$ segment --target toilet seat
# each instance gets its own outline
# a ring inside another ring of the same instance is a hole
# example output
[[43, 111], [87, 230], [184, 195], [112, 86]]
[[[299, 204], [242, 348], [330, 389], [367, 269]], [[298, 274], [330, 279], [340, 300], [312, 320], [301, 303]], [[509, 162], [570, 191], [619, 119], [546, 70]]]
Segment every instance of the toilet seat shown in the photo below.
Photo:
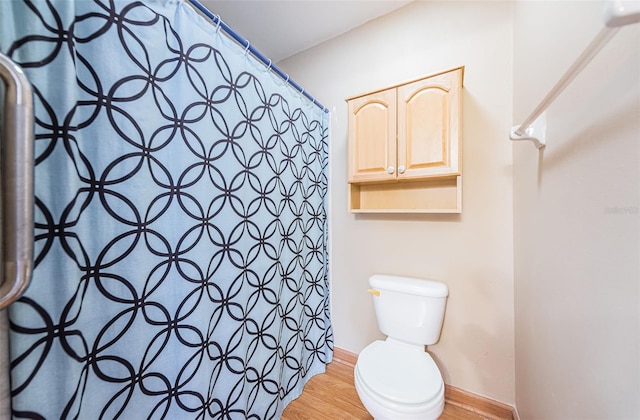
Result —
[[440, 372], [430, 355], [424, 351], [422, 347], [407, 344], [394, 340], [374, 341], [360, 353], [356, 366], [356, 373], [360, 380], [362, 386], [378, 397], [380, 403], [395, 407], [402, 406], [411, 411], [430, 404], [432, 400], [442, 398], [444, 386]]
[[444, 408], [444, 386], [438, 395], [433, 400], [423, 404], [398, 404], [380, 397], [364, 384], [356, 370], [354, 377], [354, 381], [357, 393], [366, 410], [373, 416], [375, 420], [435, 420], [439, 418]]

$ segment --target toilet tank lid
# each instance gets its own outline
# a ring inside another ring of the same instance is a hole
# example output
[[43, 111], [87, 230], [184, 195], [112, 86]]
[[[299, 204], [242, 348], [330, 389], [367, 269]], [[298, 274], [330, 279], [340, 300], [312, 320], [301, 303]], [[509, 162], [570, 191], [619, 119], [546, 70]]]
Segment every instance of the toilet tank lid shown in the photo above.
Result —
[[448, 297], [448, 289], [446, 284], [438, 281], [409, 277], [381, 274], [374, 274], [369, 279], [369, 286], [375, 289], [393, 291], [404, 293], [432, 297]]

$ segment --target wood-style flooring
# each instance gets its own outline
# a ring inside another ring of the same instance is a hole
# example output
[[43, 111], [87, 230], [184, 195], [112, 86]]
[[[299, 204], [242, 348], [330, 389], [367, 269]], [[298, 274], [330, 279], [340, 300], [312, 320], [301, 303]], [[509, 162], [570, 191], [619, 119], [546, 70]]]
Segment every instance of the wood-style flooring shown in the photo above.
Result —
[[[373, 420], [361, 403], [354, 386], [353, 366], [334, 361], [327, 366], [326, 373], [317, 375], [307, 383], [301, 396], [289, 404], [283, 413], [282, 420]], [[482, 420], [486, 417], [447, 403], [439, 420]]]

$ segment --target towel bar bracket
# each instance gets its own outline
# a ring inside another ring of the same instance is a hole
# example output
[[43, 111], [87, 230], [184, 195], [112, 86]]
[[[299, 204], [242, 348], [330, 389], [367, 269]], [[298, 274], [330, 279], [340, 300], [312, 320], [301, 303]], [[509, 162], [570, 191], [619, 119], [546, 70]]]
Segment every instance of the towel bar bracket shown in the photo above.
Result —
[[510, 139], [513, 141], [531, 141], [539, 149], [544, 148], [546, 145], [545, 133], [546, 135], [546, 114], [542, 113], [533, 123], [522, 132], [520, 132], [520, 126], [515, 126], [511, 128], [510, 135]]

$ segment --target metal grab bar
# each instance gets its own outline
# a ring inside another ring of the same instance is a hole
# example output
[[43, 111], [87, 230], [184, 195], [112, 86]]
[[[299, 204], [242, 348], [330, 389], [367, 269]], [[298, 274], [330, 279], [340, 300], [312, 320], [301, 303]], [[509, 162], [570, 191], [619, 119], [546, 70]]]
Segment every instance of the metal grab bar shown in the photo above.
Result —
[[29, 285], [33, 267], [33, 208], [34, 204], [33, 185], [34, 124], [32, 87], [22, 69], [0, 52], [0, 77], [5, 84], [4, 97], [4, 118], [0, 149], [0, 221], [0, 253], [1, 257], [0, 262], [0, 309], [6, 307], [19, 298]]

